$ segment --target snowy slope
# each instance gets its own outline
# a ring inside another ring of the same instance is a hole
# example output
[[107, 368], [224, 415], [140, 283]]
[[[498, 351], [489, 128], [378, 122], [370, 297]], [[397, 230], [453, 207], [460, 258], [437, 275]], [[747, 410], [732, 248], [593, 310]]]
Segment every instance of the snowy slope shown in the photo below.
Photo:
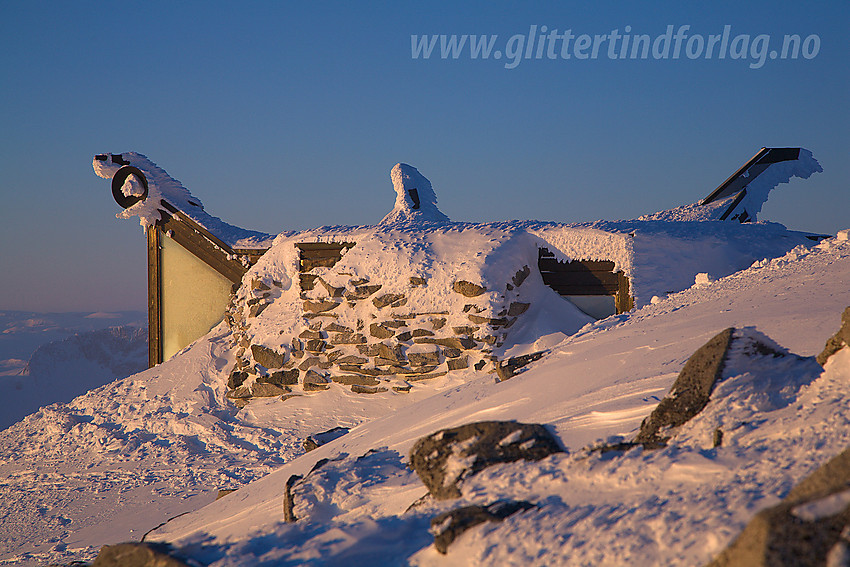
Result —
[[[226, 373], [233, 361], [223, 325], [165, 364], [95, 390], [67, 404], [48, 407], [0, 433], [0, 564], [35, 564], [93, 558], [100, 545], [134, 539], [171, 516], [211, 505], [163, 526], [152, 537], [175, 542], [198, 560], [225, 565], [324, 563], [370, 564], [435, 561], [427, 521], [445, 506], [425, 505], [405, 514], [407, 507], [426, 492], [422, 484], [404, 465], [408, 449], [417, 438], [445, 426], [486, 419], [515, 419], [549, 424], [571, 452], [530, 466], [508, 465], [485, 472], [464, 489], [467, 501], [486, 501], [500, 494], [528, 498], [545, 505], [496, 527], [481, 527], [461, 538], [440, 563], [484, 564], [520, 562], [539, 564], [563, 562], [559, 552], [603, 564], [631, 557], [634, 564], [695, 564], [705, 560], [730, 540], [757, 508], [774, 503], [797, 480], [844, 447], [847, 441], [837, 429], [846, 399], [840, 391], [823, 395], [837, 377], [824, 375], [811, 395], [756, 421], [777, 426], [740, 429], [741, 441], [712, 453], [699, 430], [668, 449], [648, 455], [635, 450], [616, 462], [582, 456], [581, 448], [597, 439], [630, 434], [661, 398], [690, 354], [721, 328], [753, 326], [797, 354], [813, 356], [837, 326], [850, 282], [850, 242], [831, 239], [810, 250], [803, 248], [708, 285], [699, 285], [630, 314], [599, 321], [553, 347], [553, 353], [507, 382], [495, 384], [492, 377], [472, 371], [426, 385], [407, 395], [359, 396], [341, 389], [286, 400], [257, 400], [238, 412], [224, 397]], [[320, 457], [334, 459], [316, 480], [324, 493], [303, 493], [295, 511], [305, 520], [289, 526], [282, 523], [282, 487], [292, 473], [305, 474]], [[350, 433], [305, 455], [300, 442], [307, 436], [336, 426], [353, 427]], [[753, 409], [726, 405], [711, 418], [750, 421]], [[241, 488], [213, 504], [217, 489]], [[788, 439], [787, 431], [807, 431], [804, 439]], [[780, 459], [758, 465], [767, 453]], [[810, 365], [791, 376], [810, 376]]]
[[[153, 534], [154, 539], [173, 542], [188, 555], [216, 565], [299, 564], [368, 564], [380, 556], [385, 563], [494, 564], [697, 564], [707, 561], [728, 543], [757, 509], [775, 503], [793, 484], [847, 445], [846, 410], [849, 399], [835, 386], [850, 373], [850, 354], [841, 353], [822, 376], [811, 359], [792, 359], [771, 376], [777, 390], [789, 390], [768, 401], [759, 400], [757, 389], [762, 387], [747, 369], [730, 364], [727, 379], [715, 402], [666, 449], [654, 452], [632, 451], [615, 459], [587, 455], [581, 448], [598, 439], [631, 434], [667, 390], [691, 352], [727, 326], [749, 327], [803, 356], [815, 355], [838, 325], [840, 313], [850, 301], [850, 243], [832, 239], [811, 250], [800, 249], [709, 285], [695, 287], [631, 314], [603, 321], [568, 339], [527, 372], [499, 385], [481, 376], [387, 416], [369, 422], [199, 512], [176, 519]], [[541, 506], [496, 526], [475, 529], [442, 558], [429, 546], [428, 519], [455, 503], [427, 504], [406, 513], [406, 508], [427, 491], [403, 463], [414, 440], [440, 428], [483, 419], [509, 419], [550, 424], [570, 453], [536, 463], [504, 465], [486, 471], [464, 486], [464, 502], [489, 502], [499, 497], [526, 498]], [[333, 459], [319, 470], [313, 494], [305, 494], [295, 510], [305, 519], [295, 524], [282, 523], [282, 488], [291, 474], [305, 475], [321, 458]], [[732, 433], [722, 448], [711, 449], [710, 433], [719, 424]]]

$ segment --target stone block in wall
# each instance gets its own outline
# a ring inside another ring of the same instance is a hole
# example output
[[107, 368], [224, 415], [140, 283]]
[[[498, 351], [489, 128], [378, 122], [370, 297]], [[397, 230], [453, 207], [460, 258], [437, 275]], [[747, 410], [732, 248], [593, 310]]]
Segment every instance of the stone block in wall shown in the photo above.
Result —
[[409, 381], [419, 381], [441, 377], [447, 375], [449, 371], [442, 371], [440, 372], [431, 373], [423, 374], [416, 374], [406, 375], [405, 378]]
[[432, 329], [436, 331], [444, 327], [447, 322], [447, 319], [443, 318], [436, 318], [431, 320]]
[[270, 369], [282, 367], [285, 361], [285, 353], [280, 353], [270, 348], [260, 345], [253, 344], [250, 346], [254, 361], [263, 366]]
[[368, 358], [362, 357], [355, 355], [348, 355], [336, 358], [332, 362], [342, 365], [359, 365], [364, 364], [368, 362]]
[[381, 382], [375, 378], [370, 376], [354, 375], [348, 375], [336, 375], [332, 376], [332, 381], [344, 385], [376, 386]]
[[374, 298], [372, 301], [375, 307], [379, 309], [389, 306], [394, 308], [404, 306], [407, 302], [407, 297], [403, 294], [396, 294], [390, 293]]
[[307, 300], [303, 302], [303, 311], [310, 313], [324, 313], [332, 310], [338, 307], [339, 303], [332, 301], [323, 300], [321, 301], [315, 301]]
[[329, 297], [333, 297], [335, 298], [342, 297], [345, 291], [345, 287], [336, 287], [331, 285], [321, 278], [318, 278], [318, 280], [326, 290]]
[[251, 388], [251, 395], [254, 397], [272, 397], [285, 394], [291, 391], [288, 387], [275, 384], [263, 383], [257, 382]]
[[383, 343], [377, 343], [377, 356], [384, 359], [393, 361], [397, 363], [402, 363], [406, 360], [401, 346], [397, 345], [392, 347]]
[[326, 338], [326, 334], [319, 330], [313, 330], [307, 329], [298, 334], [299, 338], [308, 339], [322, 339]]
[[452, 328], [453, 332], [458, 335], [472, 335], [480, 328], [477, 326], [456, 326]]
[[303, 291], [308, 291], [313, 290], [315, 286], [315, 282], [318, 277], [317, 275], [304, 273], [299, 274], [300, 289]]
[[314, 391], [325, 390], [330, 387], [330, 379], [325, 375], [319, 373], [313, 370], [308, 370], [304, 376], [302, 386], [305, 391]]
[[448, 371], [452, 371], [464, 369], [469, 368], [469, 361], [468, 356], [462, 356], [464, 357], [447, 360]]
[[526, 265], [515, 274], [512, 279], [513, 284], [516, 288], [522, 285], [522, 284], [531, 273], [529, 266]]
[[470, 349], [476, 346], [475, 342], [473, 339], [466, 337], [449, 337], [443, 338], [421, 337], [414, 340], [414, 343], [419, 344], [433, 344], [456, 349]]
[[462, 350], [450, 347], [443, 347], [443, 353], [446, 358], [457, 358], [461, 356]]
[[296, 368], [288, 370], [282, 370], [273, 372], [265, 376], [259, 376], [256, 380], [257, 383], [265, 383], [283, 386], [297, 384], [299, 375], [299, 370]]
[[317, 365], [320, 361], [319, 357], [313, 356], [305, 358], [305, 360], [300, 364], [298, 368], [305, 371], [313, 366]]
[[349, 301], [356, 301], [368, 298], [382, 288], [383, 285], [378, 284], [374, 285], [360, 285], [355, 287], [354, 290], [349, 290], [344, 293], [344, 298]]
[[411, 276], [409, 279], [411, 285], [414, 286], [423, 286], [427, 284], [427, 280], [423, 277]]
[[452, 288], [454, 292], [458, 293], [466, 297], [472, 298], [481, 295], [487, 291], [486, 288], [465, 280], [459, 280], [454, 283]]
[[380, 339], [384, 339], [392, 337], [395, 333], [394, 331], [381, 324], [377, 323], [370, 323], [370, 335]]
[[242, 384], [248, 377], [248, 373], [234, 369], [230, 374], [228, 380], [228, 386], [230, 389], [234, 389], [242, 385]]
[[530, 306], [530, 303], [516, 302], [512, 302], [509, 307], [507, 311], [507, 315], [511, 317], [515, 317], [520, 315], [526, 312]]
[[370, 357], [374, 357], [380, 355], [378, 344], [358, 344], [356, 346], [361, 355], [364, 355]]
[[350, 333], [335, 333], [330, 340], [331, 344], [337, 345], [350, 344], [363, 344], [367, 342], [366, 336], [358, 333], [352, 332]]
[[311, 339], [306, 341], [304, 349], [309, 352], [317, 353], [326, 350], [327, 344], [324, 340], [318, 339]]
[[407, 331], [400, 333], [395, 337], [397, 341], [401, 342], [405, 342], [410, 341], [413, 337], [412, 332], [408, 331]]
[[340, 332], [347, 333], [354, 332], [351, 328], [341, 325], [334, 321], [325, 327], [325, 331], [330, 332]]
[[400, 382], [393, 385], [392, 388], [393, 391], [403, 393], [409, 393], [412, 387], [410, 383], [406, 382]]
[[440, 363], [440, 350], [435, 351], [414, 353], [408, 353], [408, 360], [411, 366], [416, 366], [435, 365]]
[[387, 374], [387, 372], [378, 368], [374, 368], [364, 367], [360, 365], [350, 364], [340, 364], [339, 369], [345, 372], [361, 374], [365, 375], [378, 376]]
[[377, 386], [368, 386], [353, 384], [351, 387], [351, 391], [355, 393], [368, 394], [387, 392], [389, 388]]

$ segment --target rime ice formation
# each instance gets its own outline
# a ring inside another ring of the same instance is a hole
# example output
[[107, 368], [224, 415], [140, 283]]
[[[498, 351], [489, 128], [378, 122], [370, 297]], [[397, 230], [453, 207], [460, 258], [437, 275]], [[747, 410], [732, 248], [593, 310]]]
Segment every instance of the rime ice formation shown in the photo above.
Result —
[[393, 210], [382, 219], [380, 225], [397, 224], [420, 221], [447, 222], [451, 220], [437, 208], [437, 198], [430, 181], [419, 172], [415, 167], [398, 162], [391, 171], [391, 177], [396, 195], [396, 200]]
[[[148, 197], [116, 214], [116, 218], [127, 219], [138, 216], [143, 227], [151, 226], [161, 219], [162, 211], [161, 200], [165, 200], [191, 218], [230, 246], [240, 248], [264, 248], [270, 245], [273, 235], [240, 228], [227, 223], [205, 211], [202, 202], [178, 181], [144, 155], [136, 152], [126, 152], [118, 154], [100, 154], [93, 158], [92, 165], [95, 172], [100, 178], [111, 179], [123, 165], [132, 165], [143, 172], [148, 182]], [[130, 174], [121, 189], [126, 196], [143, 194], [137, 176]]]
[[[746, 210], [750, 221], [755, 222], [772, 189], [782, 183], [789, 183], [792, 177], [807, 179], [814, 173], [821, 173], [823, 169], [810, 151], [801, 147], [798, 159], [772, 163], [750, 183], [745, 186], [746, 194], [735, 210]], [[738, 196], [737, 193], [707, 204], [699, 202], [639, 217], [639, 220], [689, 221], [719, 220], [721, 216]]]

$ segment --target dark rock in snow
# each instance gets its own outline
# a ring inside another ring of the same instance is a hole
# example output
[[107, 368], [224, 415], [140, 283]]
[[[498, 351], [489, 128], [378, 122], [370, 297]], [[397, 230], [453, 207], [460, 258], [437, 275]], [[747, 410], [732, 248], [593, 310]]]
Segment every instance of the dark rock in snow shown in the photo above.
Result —
[[841, 320], [841, 326], [837, 332], [831, 337], [827, 341], [823, 351], [817, 357], [817, 361], [821, 366], [825, 365], [828, 358], [845, 346], [850, 345], [850, 307], [847, 307], [843, 313]]
[[654, 448], [664, 446], [670, 437], [665, 432], [671, 428], [681, 426], [700, 412], [706, 405], [717, 381], [722, 375], [725, 357], [730, 345], [734, 328], [727, 328], [710, 340], [691, 355], [673, 385], [669, 394], [661, 401], [653, 412], [643, 422], [634, 443], [643, 444], [645, 448]]
[[436, 499], [449, 499], [460, 497], [459, 483], [465, 478], [495, 464], [524, 460], [536, 461], [563, 450], [544, 426], [537, 424], [525, 424], [513, 422], [489, 421], [468, 424], [440, 431], [419, 439], [411, 450], [410, 459], [411, 466]]
[[734, 542], [713, 561], [709, 567], [733, 567], [737, 566], [758, 567], [798, 567], [834, 565], [847, 565], [850, 554], [850, 501], [847, 490], [850, 485], [850, 449], [847, 449], [821, 467], [795, 487], [781, 503], [758, 513]]
[[91, 567], [187, 567], [187, 564], [169, 555], [170, 546], [162, 544], [129, 542], [113, 545], [106, 545], [102, 547], [97, 557]]
[[518, 370], [530, 363], [542, 358], [546, 351], [537, 352], [510, 358], [506, 361], [496, 366], [496, 373], [500, 381], [506, 380], [518, 374]]
[[350, 429], [342, 427], [334, 427], [332, 429], [319, 433], [308, 436], [303, 443], [303, 447], [305, 451], [309, 452], [348, 433]]
[[486, 522], [500, 522], [515, 513], [528, 510], [537, 506], [527, 501], [505, 501], [501, 500], [485, 506], [473, 505], [460, 508], [438, 515], [431, 520], [431, 530], [434, 535], [434, 545], [439, 553], [446, 554], [449, 545], [463, 533], [473, 527]]
[[302, 475], [291, 475], [287, 480], [284, 489], [284, 500], [283, 505], [284, 521], [289, 523], [298, 521], [294, 513], [294, 502], [292, 493], [292, 489], [296, 482], [302, 479]]
[[530, 268], [526, 265], [513, 276], [512, 280], [514, 287], [520, 287], [525, 280], [530, 274]]

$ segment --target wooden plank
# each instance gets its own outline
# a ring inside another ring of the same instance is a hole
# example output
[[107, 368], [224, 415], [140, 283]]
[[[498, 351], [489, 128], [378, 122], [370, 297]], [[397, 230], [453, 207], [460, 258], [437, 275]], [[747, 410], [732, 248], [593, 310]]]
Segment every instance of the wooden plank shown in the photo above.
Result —
[[296, 243], [296, 247], [299, 249], [300, 267], [300, 272], [307, 272], [316, 267], [332, 267], [341, 259], [343, 250], [353, 247], [356, 243], [342, 242], [308, 242], [304, 243]]
[[337, 260], [341, 258], [343, 248], [336, 249], [318, 249], [304, 250], [300, 251], [300, 257], [303, 259], [313, 260], [329, 258], [336, 258]]
[[619, 280], [617, 274], [613, 272], [549, 272], [547, 273], [541, 272], [542, 278], [546, 285], [554, 286], [559, 285], [608, 286], [615, 290], [619, 289]]
[[619, 290], [619, 287], [604, 286], [570, 285], [562, 285], [558, 286], [548, 286], [561, 295], [583, 295], [604, 296], [602, 295], [612, 296], [616, 295]]
[[618, 272], [617, 273], [619, 280], [619, 289], [615, 297], [615, 306], [617, 314], [628, 312], [634, 308], [634, 299], [630, 293], [630, 284], [629, 280], [622, 271]]
[[165, 213], [162, 218], [157, 224], [163, 232], [194, 255], [235, 284], [240, 283], [243, 275], [248, 270], [238, 260], [228, 258], [236, 253], [224, 244], [220, 245], [212, 241], [198, 229], [198, 225], [189, 219], [180, 215], [171, 216]]
[[557, 261], [553, 258], [541, 258], [538, 262], [538, 266], [541, 271], [549, 271], [568, 272], [581, 271], [604, 272], [613, 272], [615, 266], [614, 262], [608, 261], [574, 261], [566, 263]]
[[296, 243], [296, 247], [302, 250], [333, 249], [350, 248], [356, 245], [356, 243], [350, 242], [304, 242], [302, 243]]
[[160, 236], [159, 229], [154, 226], [146, 227], [148, 274], [148, 336], [149, 368], [162, 362], [162, 339], [161, 316], [161, 271]]

